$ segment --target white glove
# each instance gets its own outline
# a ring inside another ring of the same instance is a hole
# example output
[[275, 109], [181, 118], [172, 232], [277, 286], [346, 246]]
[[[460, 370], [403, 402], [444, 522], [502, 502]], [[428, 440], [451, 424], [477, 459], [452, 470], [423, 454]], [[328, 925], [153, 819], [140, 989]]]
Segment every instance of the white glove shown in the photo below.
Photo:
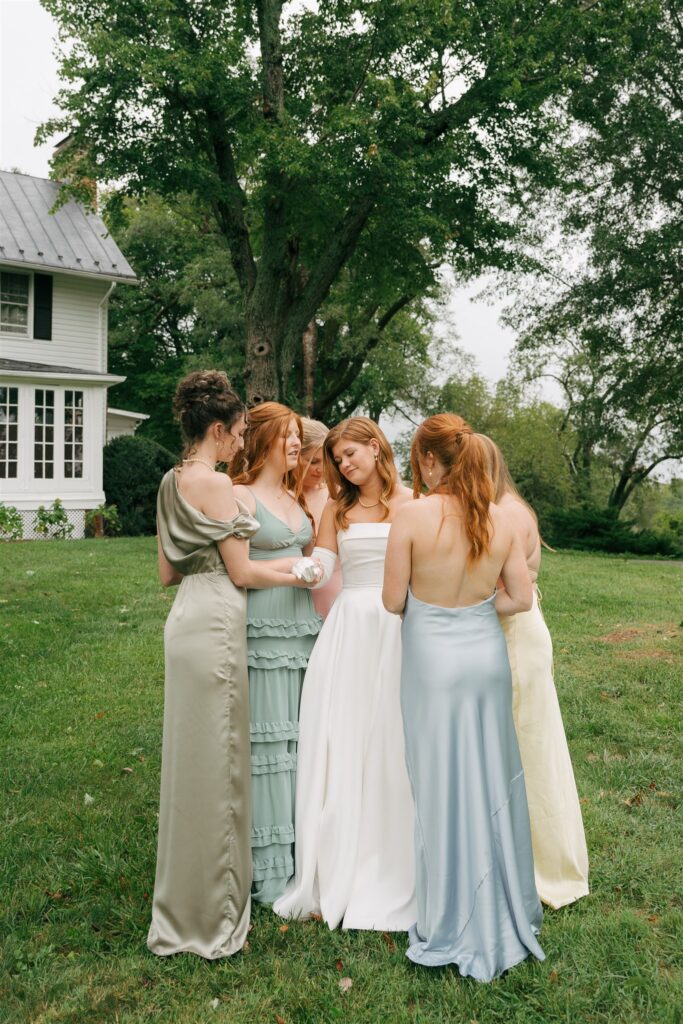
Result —
[[337, 558], [335, 553], [326, 548], [316, 546], [313, 551], [311, 557], [313, 559], [317, 559], [322, 567], [323, 572], [322, 577], [315, 585], [312, 589], [318, 589], [325, 585], [330, 579], [334, 570]]

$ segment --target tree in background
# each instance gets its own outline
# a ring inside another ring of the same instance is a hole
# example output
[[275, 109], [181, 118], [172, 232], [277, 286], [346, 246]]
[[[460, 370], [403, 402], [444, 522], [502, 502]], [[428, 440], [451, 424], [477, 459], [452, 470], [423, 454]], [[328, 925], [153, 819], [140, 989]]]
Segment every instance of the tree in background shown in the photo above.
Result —
[[[110, 303], [109, 368], [127, 378], [117, 389], [118, 400], [150, 415], [140, 431], [172, 450], [178, 450], [179, 434], [171, 415], [171, 401], [178, 380], [192, 369], [213, 365], [224, 368], [239, 391], [244, 387], [244, 317], [235, 278], [222, 256], [221, 242], [206, 211], [188, 196], [169, 204], [152, 194], [143, 200], [105, 201], [103, 213], [110, 229], [135, 266], [141, 287], [116, 291]], [[435, 305], [422, 299], [403, 303], [381, 322], [372, 322], [379, 301], [373, 281], [357, 282], [348, 268], [333, 288], [315, 323], [315, 347], [308, 366], [303, 348], [293, 370], [297, 400], [291, 400], [298, 410], [333, 423], [360, 409], [377, 419], [384, 413], [423, 404], [437, 372], [434, 363], [439, 346], [429, 338]], [[314, 372], [309, 392], [305, 380], [311, 364]], [[447, 356], [442, 352], [439, 359], [442, 370]]]
[[[574, 100], [614, 62], [624, 25], [639, 17], [640, 0], [516, 0], [472, 0], [453, 6], [438, 0], [323, 0], [314, 6], [285, 6], [281, 0], [202, 0], [42, 0], [59, 25], [62, 41], [61, 76], [65, 86], [57, 99], [64, 113], [41, 128], [39, 139], [68, 131], [72, 141], [55, 161], [55, 173], [77, 180], [121, 181], [124, 193], [141, 196], [153, 192], [167, 200], [190, 194], [210, 211], [212, 226], [237, 283], [246, 330], [245, 375], [248, 401], [290, 396], [300, 352], [314, 350], [317, 315], [346, 267], [358, 282], [372, 280], [367, 318], [353, 344], [366, 347], [411, 300], [429, 291], [437, 265], [447, 260], [465, 277], [488, 267], [509, 266], [517, 215], [531, 185], [556, 182], [557, 127], [566, 99]], [[304, 374], [310, 395], [311, 365]]]
[[180, 437], [171, 412], [172, 397], [179, 379], [193, 368], [215, 365], [225, 369], [238, 388], [243, 382], [244, 327], [238, 290], [231, 268], [225, 262], [222, 242], [215, 229], [212, 218], [188, 197], [180, 197], [171, 207], [157, 196], [151, 195], [142, 200], [105, 203], [103, 213], [110, 229], [135, 267], [140, 281], [140, 288], [116, 290], [110, 302], [109, 361], [110, 371], [125, 375], [127, 380], [116, 388], [117, 401], [144, 412], [151, 417], [139, 431], [172, 451], [179, 451]]
[[[551, 206], [543, 195], [530, 208], [539, 236], [547, 238], [545, 250], [537, 259], [541, 272], [509, 318], [520, 333], [517, 366], [525, 379], [553, 376], [563, 391], [566, 415], [561, 428], [573, 436], [568, 455], [577, 500], [605, 506], [618, 514], [659, 465], [683, 457], [683, 129], [683, 6], [676, 0], [652, 0], [637, 21], [624, 23], [623, 47], [630, 57], [616, 74], [599, 76], [581, 96], [574, 112], [583, 126], [566, 152], [566, 179], [573, 174], [581, 187], [555, 195]], [[601, 493], [602, 468], [608, 466], [611, 479], [606, 494]], [[559, 225], [560, 238], [546, 226], [551, 218]]]
[[[542, 526], [555, 509], [572, 502], [572, 487], [566, 456], [567, 439], [560, 430], [564, 412], [550, 403], [534, 400], [526, 400], [521, 389], [503, 380], [493, 387], [477, 372], [474, 357], [460, 353], [455, 362], [450, 378], [440, 387], [431, 389], [423, 416], [450, 410], [464, 417], [477, 432], [487, 434], [499, 445], [508, 463], [512, 475], [522, 494], [536, 510]], [[406, 475], [409, 471], [408, 456], [413, 431], [401, 437], [396, 447]]]

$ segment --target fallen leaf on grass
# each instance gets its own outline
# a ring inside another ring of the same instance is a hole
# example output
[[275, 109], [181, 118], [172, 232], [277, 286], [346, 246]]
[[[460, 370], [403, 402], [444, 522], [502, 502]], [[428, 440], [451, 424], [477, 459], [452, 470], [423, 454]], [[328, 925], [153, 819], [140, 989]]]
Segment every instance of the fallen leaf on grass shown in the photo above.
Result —
[[310, 915], [310, 919], [314, 920], [315, 921], [322, 921], [322, 916], [321, 914], [312, 912]]
[[210, 1005], [214, 1010], [217, 1009], [220, 1004], [220, 1000], [217, 998], [215, 998], [211, 1000]]
[[275, 1018], [276, 1024], [285, 1024], [285, 1022], [284, 1018], [277, 1014], [276, 1013]]
[[286, 924], [282, 924], [279, 928], [280, 933], [285, 933], [288, 931], [288, 927], [290, 927]]
[[121, 770], [122, 773], [127, 774], [132, 774], [134, 770], [130, 767], [123, 767]]
[[388, 932], [383, 932], [382, 935], [390, 952], [392, 953], [396, 952], [396, 946], [392, 937]]
[[94, 767], [101, 768], [104, 766], [103, 762], [99, 759], [94, 759], [92, 763]]
[[624, 805], [630, 808], [631, 807], [638, 806], [642, 804], [642, 792], [638, 790], [633, 796], [628, 798], [623, 801]]
[[589, 802], [589, 798], [583, 797], [579, 799], [581, 804], [586, 804]]
[[661, 917], [655, 914], [654, 914], [647, 916], [647, 921], [653, 924], [659, 924], [661, 920]]
[[94, 799], [90, 794], [86, 793], [85, 792], [84, 799], [84, 803], [86, 806], [90, 805], [94, 803]]
[[338, 972], [342, 972], [344, 968], [343, 966], [343, 962], [339, 959], [335, 962], [336, 969]]
[[108, 712], [109, 711], [105, 710], [95, 714], [94, 718], [97, 720], [103, 718]]
[[552, 984], [558, 984], [558, 974], [557, 970], [553, 969], [549, 975], [549, 982]]
[[351, 978], [346, 977], [340, 979], [338, 983], [340, 991], [344, 993], [348, 992], [353, 986], [353, 982]]

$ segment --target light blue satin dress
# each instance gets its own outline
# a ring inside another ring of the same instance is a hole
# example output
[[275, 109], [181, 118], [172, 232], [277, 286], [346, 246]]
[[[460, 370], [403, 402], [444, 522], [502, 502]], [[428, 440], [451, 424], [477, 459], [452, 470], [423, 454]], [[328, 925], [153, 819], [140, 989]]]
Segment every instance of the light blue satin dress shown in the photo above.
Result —
[[512, 715], [511, 675], [504, 636], [491, 598], [474, 606], [449, 609], [424, 603], [409, 593], [402, 628], [403, 650], [401, 696], [408, 770], [416, 804], [417, 923], [409, 931], [408, 958], [425, 966], [457, 965], [460, 973], [487, 982], [532, 954], [542, 961], [545, 957], [536, 937], [542, 921], [542, 908], [536, 891], [528, 811], [523, 773]]

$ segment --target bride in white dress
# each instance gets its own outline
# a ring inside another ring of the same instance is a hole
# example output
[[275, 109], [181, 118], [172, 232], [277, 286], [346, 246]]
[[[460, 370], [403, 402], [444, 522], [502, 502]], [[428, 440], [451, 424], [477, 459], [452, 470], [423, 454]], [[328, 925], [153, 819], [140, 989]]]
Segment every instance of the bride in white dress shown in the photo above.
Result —
[[328, 578], [339, 555], [344, 585], [328, 616], [311, 655], [304, 682], [300, 714], [295, 823], [295, 874], [273, 909], [284, 918], [303, 918], [317, 912], [332, 929], [340, 924], [347, 929], [406, 930], [415, 921], [414, 805], [405, 763], [399, 693], [401, 657], [400, 620], [386, 612], [381, 601], [385, 554], [390, 525], [397, 511], [413, 494], [399, 481], [389, 444], [377, 424], [364, 417], [351, 418], [334, 427], [325, 440], [326, 473], [332, 497], [323, 513], [314, 556], [320, 557]]

